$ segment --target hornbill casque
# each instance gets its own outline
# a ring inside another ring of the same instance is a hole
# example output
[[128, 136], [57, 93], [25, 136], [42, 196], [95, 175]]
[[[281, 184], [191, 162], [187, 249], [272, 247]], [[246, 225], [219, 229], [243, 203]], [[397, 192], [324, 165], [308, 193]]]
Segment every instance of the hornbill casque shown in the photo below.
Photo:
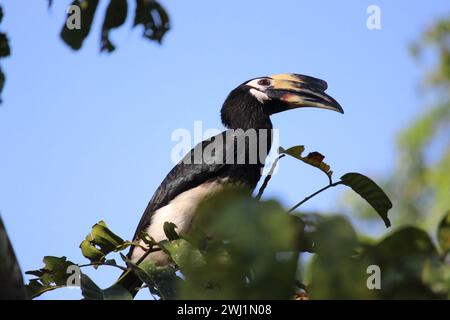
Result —
[[[271, 115], [288, 110], [303, 107], [312, 107], [332, 110], [343, 113], [343, 109], [336, 100], [325, 93], [328, 84], [320, 79], [298, 74], [279, 74], [271, 76], [255, 78], [240, 85], [229, 94], [221, 108], [221, 121], [229, 129], [198, 144], [170, 171], [154, 194], [144, 212], [134, 235], [136, 241], [141, 233], [145, 232], [157, 242], [166, 239], [163, 228], [164, 222], [173, 222], [177, 227], [176, 231], [180, 234], [187, 233], [195, 220], [194, 214], [199, 202], [206, 197], [229, 185], [241, 185], [253, 191], [261, 176], [265, 158], [270, 150], [272, 139], [271, 131], [272, 127]], [[266, 146], [262, 157], [258, 156], [255, 161], [250, 161], [249, 153], [260, 152], [259, 147], [255, 150], [247, 150], [251, 146], [245, 143], [243, 148], [236, 147], [237, 142], [248, 129], [256, 129], [257, 147], [264, 141]], [[142, 283], [132, 271], [122, 275], [119, 281], [134, 296]], [[150, 254], [145, 258], [153, 261], [158, 265], [168, 264], [169, 258], [165, 253], [158, 251]], [[142, 248], [136, 246], [129, 249], [128, 258], [135, 262], [141, 258], [145, 252]], [[209, 155], [200, 151], [206, 148], [215, 149]], [[241, 153], [246, 153], [242, 162]], [[200, 161], [195, 157], [201, 155]]]

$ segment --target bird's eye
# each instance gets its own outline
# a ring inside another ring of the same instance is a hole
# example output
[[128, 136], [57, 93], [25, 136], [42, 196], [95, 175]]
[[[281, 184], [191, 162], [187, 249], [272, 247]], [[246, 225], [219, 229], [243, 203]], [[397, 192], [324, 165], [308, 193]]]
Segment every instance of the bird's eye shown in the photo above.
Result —
[[265, 86], [269, 86], [271, 83], [269, 79], [261, 79], [258, 81], [258, 85]]

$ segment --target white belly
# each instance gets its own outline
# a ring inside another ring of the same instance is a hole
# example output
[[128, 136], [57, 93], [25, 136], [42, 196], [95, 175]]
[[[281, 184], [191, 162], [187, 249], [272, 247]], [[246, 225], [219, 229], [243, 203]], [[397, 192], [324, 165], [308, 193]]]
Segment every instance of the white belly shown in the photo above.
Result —
[[[211, 195], [223, 188], [223, 183], [219, 182], [208, 182], [191, 189], [180, 194], [172, 200], [165, 206], [155, 211], [152, 217], [150, 225], [146, 229], [147, 234], [156, 241], [161, 241], [167, 239], [163, 227], [165, 222], [172, 222], [177, 226], [176, 230], [178, 234], [182, 234], [188, 232], [194, 218], [194, 214], [200, 201], [206, 197]], [[159, 265], [167, 264], [168, 260], [168, 256], [162, 252], [156, 252], [148, 255], [147, 259], [153, 260]], [[131, 261], [135, 262], [144, 254], [144, 250], [138, 247], [134, 248]], [[144, 245], [144, 244], [141, 240], [141, 244]]]

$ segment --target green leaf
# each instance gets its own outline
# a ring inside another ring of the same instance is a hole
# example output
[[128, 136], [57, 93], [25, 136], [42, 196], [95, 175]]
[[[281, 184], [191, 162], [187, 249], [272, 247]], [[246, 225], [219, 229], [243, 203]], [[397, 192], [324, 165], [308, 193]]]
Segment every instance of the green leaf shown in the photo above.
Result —
[[120, 284], [116, 284], [108, 288], [103, 290], [96, 285], [86, 274], [81, 273], [81, 278], [80, 285], [82, 292], [83, 297], [87, 300], [132, 300], [133, 298], [131, 294]]
[[400, 257], [408, 257], [420, 255], [429, 257], [433, 256], [437, 256], [437, 251], [429, 235], [424, 230], [411, 226], [404, 227], [390, 234], [377, 244], [375, 248], [379, 256], [385, 260], [398, 261]]
[[334, 172], [330, 171], [330, 166], [323, 161], [325, 157], [321, 153], [317, 152], [311, 152], [305, 157], [301, 156], [305, 149], [304, 146], [301, 145], [292, 147], [285, 149], [279, 146], [278, 153], [281, 154], [285, 154], [295, 158], [307, 164], [317, 168], [323, 172], [331, 179], [332, 173]]
[[111, 0], [107, 8], [102, 28], [102, 42], [101, 51], [105, 51], [111, 52], [115, 50], [115, 47], [109, 38], [109, 33], [111, 29], [120, 27], [124, 23], [126, 19], [128, 7], [127, 0]]
[[311, 263], [308, 268], [308, 276], [309, 280], [308, 293], [312, 299], [370, 299], [375, 298], [375, 293], [367, 288], [367, 275], [366, 270], [367, 266], [371, 264], [367, 259], [362, 259], [358, 257], [354, 257], [354, 252], [358, 245], [356, 232], [350, 223], [345, 217], [339, 216], [332, 216], [330, 217], [324, 217], [318, 222], [316, 231], [313, 232], [313, 238], [316, 251], [316, 255], [312, 259]]
[[105, 259], [105, 255], [90, 242], [84, 239], [80, 245], [80, 246], [83, 256], [87, 258], [91, 261], [91, 263], [101, 262]]
[[167, 253], [182, 271], [186, 268], [187, 265], [192, 266], [201, 266], [206, 263], [203, 256], [201, 252], [185, 239], [179, 239], [172, 241], [161, 241], [159, 245], [165, 253]]
[[374, 259], [374, 263], [380, 267], [382, 273], [381, 282], [382, 291], [380, 293], [383, 299], [435, 299], [437, 297], [427, 285], [423, 282], [424, 270], [428, 261], [439, 259], [438, 254], [431, 238], [425, 231], [413, 226], [403, 228], [391, 233], [371, 248], [367, 249], [366, 254], [370, 256]]
[[443, 218], [439, 224], [437, 234], [438, 241], [440, 247], [444, 253], [444, 255], [448, 254], [450, 251], [450, 210]]
[[179, 239], [179, 236], [175, 230], [177, 227], [174, 223], [170, 222], [165, 222], [163, 226], [164, 232], [168, 240], [170, 241], [174, 240]]
[[136, 8], [134, 22], [134, 26], [143, 25], [144, 29], [143, 36], [151, 40], [155, 40], [161, 43], [163, 38], [166, 33], [170, 28], [169, 19], [168, 13], [161, 4], [156, 1], [137, 0], [136, 4]]
[[81, 10], [81, 18], [80, 29], [69, 29], [66, 23], [67, 19], [69, 19], [73, 13], [68, 13], [63, 25], [60, 35], [63, 41], [73, 49], [76, 50], [81, 49], [83, 42], [88, 35], [90, 31], [99, 0], [74, 0], [71, 5], [78, 6]]
[[28, 271], [24, 273], [26, 274], [33, 275], [37, 277], [37, 279], [31, 279], [29, 283], [26, 287], [29, 295], [32, 299], [36, 297], [47, 291], [53, 290], [67, 285], [67, 279], [71, 274], [67, 272], [69, 266], [76, 265], [72, 262], [67, 260], [67, 258], [63, 256], [64, 257], [45, 256], [43, 260], [44, 263], [44, 267], [38, 270]]
[[127, 248], [131, 243], [125, 241], [121, 238], [112, 232], [107, 226], [104, 221], [101, 221], [93, 226], [91, 231], [82, 242], [80, 245], [81, 250], [83, 255], [93, 263], [98, 263], [104, 261], [107, 254], [114, 251], [121, 251]]
[[274, 201], [258, 201], [251, 197], [250, 193], [244, 189], [232, 189], [218, 193], [207, 199], [200, 204], [196, 213], [197, 218], [193, 232], [187, 243], [183, 241], [179, 241], [170, 247], [165, 248], [180, 265], [181, 270], [186, 279], [181, 285], [179, 298], [184, 299], [288, 299], [292, 297], [294, 289], [293, 285], [298, 261], [298, 255], [295, 251], [296, 231], [298, 226], [294, 224], [291, 218], [281, 206]]
[[282, 148], [284, 147], [279, 147], [278, 152], [280, 154], [286, 154], [299, 160], [302, 160], [302, 153], [304, 152], [305, 148], [303, 145], [297, 145], [299, 146], [294, 146], [287, 149]]
[[347, 173], [341, 177], [343, 184], [350, 187], [354, 191], [367, 201], [376, 211], [381, 217], [385, 223], [386, 227], [390, 227], [391, 224], [387, 212], [392, 208], [392, 204], [390, 200], [383, 190], [373, 181], [369, 178], [361, 174], [357, 173]]
[[435, 294], [440, 298], [450, 300], [450, 264], [440, 259], [428, 259], [425, 263], [423, 268], [422, 275], [423, 282], [428, 285]]
[[156, 266], [154, 262], [150, 260], [146, 260], [139, 264], [139, 266], [135, 264], [121, 254], [122, 258], [143, 283], [147, 285], [151, 294], [157, 294], [162, 300], [172, 300], [176, 298], [177, 287], [182, 280], [176, 274], [176, 269], [172, 266], [168, 265], [164, 266]]

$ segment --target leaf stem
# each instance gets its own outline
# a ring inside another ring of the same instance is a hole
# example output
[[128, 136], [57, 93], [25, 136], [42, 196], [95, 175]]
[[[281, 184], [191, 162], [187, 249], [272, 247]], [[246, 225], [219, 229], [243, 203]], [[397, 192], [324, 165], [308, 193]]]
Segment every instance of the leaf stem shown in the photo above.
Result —
[[[332, 187], [334, 187], [343, 183], [342, 181], [338, 181], [338, 182], [328, 184], [328, 185], [324, 187], [310, 195], [306, 197], [301, 201], [292, 207], [288, 212], [289, 213], [293, 211], [304, 203], [320, 193]], [[329, 181], [331, 182], [331, 180]]]
[[[160, 251], [163, 249], [159, 248], [153, 248], [154, 245], [153, 245], [148, 248], [148, 249], [138, 260], [135, 264], [137, 266], [145, 260], [150, 253]], [[116, 281], [116, 283], [120, 283], [121, 280], [131, 272], [132, 272], [132, 270], [129, 266], [129, 268], [125, 269], [125, 273], [122, 274], [120, 278]], [[137, 289], [140, 290], [140, 288]]]
[[282, 154], [278, 156], [274, 161], [269, 172], [265, 178], [263, 183], [260, 188], [256, 197], [257, 200], [260, 200], [263, 193], [268, 184], [272, 176], [276, 166], [279, 160], [285, 156], [285, 154]]
[[127, 271], [128, 269], [119, 265], [115, 264], [108, 264], [101, 262], [97, 262], [99, 263], [91, 263], [82, 265], [78, 265], [79, 268], [93, 266], [93, 267], [104, 266], [109, 266], [116, 267], [124, 271]]

